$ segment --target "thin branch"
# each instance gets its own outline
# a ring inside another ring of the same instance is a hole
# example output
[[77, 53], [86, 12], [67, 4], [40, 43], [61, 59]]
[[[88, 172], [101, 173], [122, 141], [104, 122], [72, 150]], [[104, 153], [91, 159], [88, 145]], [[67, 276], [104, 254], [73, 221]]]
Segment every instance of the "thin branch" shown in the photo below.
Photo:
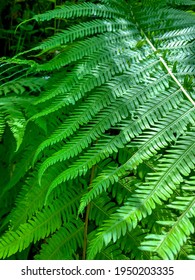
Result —
[[[88, 228], [89, 216], [91, 204], [90, 202], [87, 206], [85, 218], [84, 233], [83, 248], [83, 252], [82, 259], [85, 260], [86, 258], [87, 244]], [[90, 186], [93, 180], [95, 175], [96, 165], [94, 165], [91, 172], [90, 182]]]
[[[194, 106], [195, 106], [195, 102], [188, 93], [178, 80], [173, 73], [169, 67], [166, 62], [162, 57], [158, 55], [159, 60], [160, 60], [166, 69], [169, 74], [172, 78], [177, 84], [180, 88], [181, 90], [188, 99], [193, 105]], [[154, 52], [157, 52], [157, 50], [149, 39], [143, 31], [144, 30], [141, 30], [143, 33], [148, 44], [150, 45]]]

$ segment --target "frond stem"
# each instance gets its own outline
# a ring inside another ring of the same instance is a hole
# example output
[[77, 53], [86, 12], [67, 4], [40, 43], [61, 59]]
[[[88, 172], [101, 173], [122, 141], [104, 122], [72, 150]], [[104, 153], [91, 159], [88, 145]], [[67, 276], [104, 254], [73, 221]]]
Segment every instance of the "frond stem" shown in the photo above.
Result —
[[159, 59], [169, 74], [176, 83], [180, 88], [181, 90], [188, 99], [193, 105], [195, 108], [195, 102], [188, 93], [178, 80], [173, 73], [169, 67], [166, 62], [162, 57], [157, 54], [157, 49], [156, 49], [152, 43], [143, 31], [142, 28], [141, 30], [143, 33], [147, 42], [151, 47], [153, 50], [158, 56]]
[[144, 31], [139, 25], [137, 22], [132, 10], [131, 8], [131, 14], [134, 21], [137, 27], [141, 34], [145, 39], [161, 62], [167, 71], [168, 73], [171, 77], [176, 83], [180, 88], [181, 90], [187, 98], [192, 104], [195, 108], [195, 102], [179, 81], [175, 76], [169, 67], [164, 59], [158, 53], [158, 51], [152, 43], [150, 39], [147, 36]]
[[[88, 228], [89, 216], [91, 204], [90, 202], [87, 206], [86, 211], [85, 219], [84, 232], [83, 248], [83, 252], [82, 259], [84, 260], [86, 259], [87, 243]], [[95, 164], [92, 168], [90, 180], [90, 186], [93, 180], [95, 175], [96, 166]]]

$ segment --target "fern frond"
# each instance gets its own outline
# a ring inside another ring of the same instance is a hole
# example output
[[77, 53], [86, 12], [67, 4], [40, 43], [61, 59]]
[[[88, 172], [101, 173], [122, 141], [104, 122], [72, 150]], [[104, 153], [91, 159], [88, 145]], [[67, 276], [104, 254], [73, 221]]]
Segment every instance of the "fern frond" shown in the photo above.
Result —
[[73, 259], [73, 255], [78, 248], [82, 248], [84, 227], [83, 222], [79, 219], [77, 220], [71, 220], [67, 223], [62, 226], [52, 237], [47, 239], [47, 244], [43, 244], [41, 250], [39, 254], [35, 256], [35, 259], [40, 260], [56, 260], [56, 259], [60, 260], [69, 259], [67, 260]]
[[184, 5], [189, 6], [187, 5], [192, 6], [194, 5], [194, 1], [192, 0], [167, 0], [166, 2], [173, 5]]
[[[134, 83], [135, 77], [138, 75], [134, 74], [131, 80], [130, 77], [130, 72], [129, 74], [117, 77], [104, 86], [102, 86], [100, 90], [99, 88], [86, 99], [85, 104], [76, 108], [73, 115], [70, 116], [59, 128], [59, 132], [55, 131], [51, 137], [41, 144], [41, 145], [37, 151], [35, 159], [41, 151], [47, 147], [65, 139], [78, 129], [80, 125], [86, 124], [92, 120], [93, 116], [99, 112], [102, 108], [106, 108], [116, 100], [118, 104], [119, 108], [115, 108], [114, 112], [109, 113], [113, 115], [107, 116], [110, 124], [114, 125], [113, 119], [116, 119], [115, 114], [116, 116], [115, 110], [119, 111], [117, 118], [117, 122], [123, 117], [124, 119], [124, 112], [126, 116], [127, 115], [126, 111], [132, 113], [136, 109], [138, 100], [141, 104], [145, 103], [146, 99], [158, 94], [158, 91], [166, 88], [168, 82], [167, 80], [167, 76], [153, 78], [153, 80], [148, 84], [144, 90], [142, 87], [133, 87], [130, 91], [128, 88], [130, 84]], [[102, 124], [109, 122], [105, 118], [105, 114], [100, 113], [103, 115]], [[34, 119], [40, 116], [39, 114], [32, 117]], [[47, 111], [40, 113], [45, 115]], [[110, 88], [113, 83], [114, 88]], [[107, 124], [104, 129], [108, 129]], [[144, 70], [142, 67], [141, 74]], [[63, 108], [65, 105], [63, 101]], [[105, 112], [106, 113], [108, 109], [106, 109]], [[58, 104], [57, 106], [62, 106]]]
[[110, 176], [111, 176], [110, 184], [111, 182], [112, 184], [116, 181], [118, 181], [118, 177], [116, 175], [115, 180], [114, 180], [113, 176], [112, 176], [114, 172], [116, 169], [117, 168], [112, 165], [110, 166], [108, 165], [106, 170], [103, 170], [99, 176], [95, 178], [93, 182], [89, 187], [90, 190], [82, 197], [78, 212], [79, 214], [83, 213], [85, 207], [96, 197], [104, 191], [106, 191], [109, 185], [107, 182], [107, 177]]
[[[63, 46], [63, 49], [52, 59], [44, 64], [36, 65], [36, 71], [51, 71], [56, 69], [60, 69], [60, 68], [73, 62], [78, 61], [85, 57], [90, 57], [94, 53], [100, 50], [105, 51], [109, 45], [111, 52], [113, 49], [113, 45], [116, 46], [115, 51], [117, 51], [122, 42], [128, 42], [129, 46], [133, 46], [136, 44], [136, 40], [135, 40], [139, 33], [136, 29], [128, 30], [123, 31], [119, 30], [113, 33], [108, 33], [101, 35], [97, 35], [96, 37], [88, 38], [72, 43], [71, 46]], [[105, 45], [107, 46], [105, 50]]]
[[118, 244], [113, 244], [109, 246], [108, 246], [98, 254], [97, 255], [95, 259], [98, 260], [129, 260], [129, 258], [124, 254], [123, 254], [121, 249]]
[[[140, 134], [144, 128], [149, 128], [149, 121], [152, 125], [154, 120], [156, 122], [156, 115], [154, 115], [154, 119], [149, 118], [150, 114], [147, 113], [157, 109], [157, 107], [161, 107], [160, 113], [162, 114], [163, 110], [161, 106], [161, 102], [154, 106], [151, 102], [149, 106], [153, 109], [149, 109], [146, 114], [144, 114], [135, 122], [130, 122], [132, 126], [131, 130], [129, 130], [129, 122], [127, 126], [122, 130], [120, 134], [115, 137], [109, 137], [107, 141], [105, 138], [100, 140], [93, 148], [84, 155], [80, 156], [80, 160], [76, 161], [72, 168], [61, 173], [51, 184], [48, 194], [58, 185], [65, 181], [69, 179], [75, 178], [79, 175], [86, 174], [87, 170], [91, 168], [95, 164], [96, 164], [101, 160], [105, 159], [109, 155], [118, 150], [118, 148], [123, 148], [126, 143], [130, 141], [130, 139]], [[47, 167], [48, 169], [48, 163], [45, 167], [45, 165], [40, 169], [39, 180], [40, 180]], [[51, 164], [55, 163], [55, 159], [53, 161], [52, 157], [49, 161]], [[174, 98], [173, 103], [175, 107]], [[148, 118], [145, 117], [148, 115]], [[96, 149], [99, 147], [99, 150]], [[148, 109], [148, 105], [146, 108]]]
[[88, 3], [80, 3], [82, 4], [66, 6], [68, 5], [61, 6], [55, 10], [49, 11], [43, 14], [36, 15], [32, 18], [38, 21], [46, 21], [50, 20], [54, 18], [63, 18], [69, 19], [67, 18], [84, 17], [89, 17], [93, 16], [107, 18], [114, 18], [115, 16], [120, 17], [124, 16], [125, 14], [120, 10], [115, 9], [108, 6], [98, 4]]
[[[174, 259], [180, 250], [182, 245], [186, 242], [189, 235], [194, 233], [194, 228], [192, 224], [188, 218], [184, 215], [183, 214], [181, 218], [180, 216], [176, 222], [172, 221], [161, 222], [159, 221], [160, 224], [164, 226], [170, 226], [170, 230], [161, 235], [151, 234], [145, 237], [146, 241], [142, 242], [140, 249], [148, 251], [157, 253], [162, 259]], [[194, 205], [194, 200], [193, 203]], [[186, 211], [188, 210], [187, 208]]]
[[117, 242], [119, 245], [120, 243], [120, 248], [129, 256], [131, 260], [136, 259], [142, 260], [146, 259], [150, 259], [150, 255], [149, 252], [135, 249], [139, 247], [142, 240], [143, 240], [147, 233], [147, 230], [142, 229], [140, 226], [137, 226], [136, 228], [129, 233], [129, 232], [124, 236], [120, 238]]
[[67, 204], [65, 204], [66, 197], [61, 197], [63, 198], [57, 200], [51, 205], [40, 211], [30, 220], [26, 223], [20, 224], [19, 228], [15, 231], [10, 230], [3, 235], [0, 240], [0, 257], [4, 258], [13, 254], [18, 251], [21, 251], [28, 247], [31, 242], [35, 242], [48, 236], [55, 231], [61, 227], [62, 223], [68, 221], [75, 211], [75, 200], [79, 198], [75, 198]]
[[[164, 231], [164, 233], [160, 235], [149, 234], [144, 242], [142, 242], [140, 249], [149, 251], [157, 253], [161, 258], [166, 259], [174, 259], [180, 250], [181, 246], [186, 243], [189, 236], [194, 233], [194, 226], [190, 219], [190, 218], [195, 216], [195, 201], [194, 196], [185, 196], [181, 197], [177, 197], [171, 204], [167, 205], [172, 209], [178, 210], [182, 214], [177, 217], [177, 221], [171, 220], [173, 221], [158, 221], [158, 223], [169, 228]], [[192, 179], [192, 185], [194, 182]], [[185, 189], [188, 190], [187, 186]]]
[[44, 86], [46, 82], [44, 78], [32, 77], [28, 77], [30, 78], [24, 77], [26, 78], [20, 78], [4, 83], [1, 85], [0, 86], [0, 95], [6, 95], [10, 93], [13, 94], [21, 95], [25, 93], [26, 91], [27, 88], [28, 90], [28, 92], [35, 92], [40, 91], [41, 87], [43, 87]]
[[[172, 112], [165, 121], [161, 120], [149, 131], [137, 138], [137, 142], [133, 142], [126, 146], [132, 146], [135, 144], [141, 147], [133, 154], [124, 164], [117, 168], [112, 168], [108, 170], [109, 172], [104, 173], [105, 171], [95, 179], [92, 185], [90, 186], [91, 190], [82, 198], [80, 207], [78, 211], [82, 212], [84, 208], [93, 198], [95, 196], [99, 194], [104, 190], [104, 191], [111, 185], [118, 181], [119, 176], [123, 175], [124, 176], [127, 171], [132, 170], [138, 166], [141, 162], [148, 159], [153, 155], [159, 150], [166, 147], [171, 141], [175, 141], [179, 136], [183, 134], [183, 133], [187, 127], [188, 122], [191, 120], [191, 123], [194, 124], [194, 108], [189, 107], [189, 111], [186, 111], [187, 107], [184, 105], [181, 110], [182, 114], [181, 115], [177, 109], [172, 116]], [[176, 129], [177, 133], [177, 137], [176, 139], [174, 134], [171, 135], [171, 131], [175, 131], [174, 126]]]
[[70, 28], [69, 29], [58, 34], [52, 37], [45, 42], [44, 42], [37, 47], [34, 48], [30, 51], [46, 50], [57, 48], [64, 44], [71, 43], [77, 39], [84, 38], [87, 36], [90, 36], [94, 34], [101, 34], [101, 33], [114, 31], [118, 29], [123, 30], [127, 30], [128, 28], [129, 27], [133, 25], [132, 23], [128, 21], [123, 19], [109, 20], [101, 20], [97, 19], [92, 21], [82, 23]]
[[103, 196], [100, 196], [97, 200], [97, 198], [93, 200], [93, 201], [91, 204], [91, 210], [89, 216], [90, 216], [90, 220], [95, 222], [96, 225], [101, 225], [105, 219], [106, 219], [112, 214], [116, 211], [117, 207], [116, 203], [112, 201], [111, 200], [107, 195]]
[[11, 98], [9, 101], [8, 98], [1, 98], [1, 104], [0, 102], [2, 112], [3, 112], [6, 122], [10, 128], [16, 141], [16, 150], [18, 150], [22, 142], [24, 135], [26, 124], [26, 120], [23, 114], [18, 107], [17, 101], [17, 99], [15, 103], [14, 101], [15, 100]]
[[[168, 199], [176, 188], [176, 186], [183, 181], [182, 175], [187, 176], [194, 167], [194, 158], [195, 160], [194, 151], [194, 131], [186, 133], [186, 136], [181, 137], [174, 149], [169, 152], [166, 157], [161, 159], [156, 172], [147, 176], [147, 180], [151, 183], [146, 182], [143, 186], [139, 186], [135, 192], [136, 192], [115, 214], [111, 215], [110, 220], [107, 220], [101, 228], [100, 228], [96, 238], [91, 243], [89, 250], [89, 259], [93, 258], [96, 253], [100, 251], [104, 244], [108, 244], [113, 239], [113, 243], [128, 231], [130, 231], [137, 226], [138, 221], [150, 214], [155, 207], [155, 204], [162, 204], [162, 201]], [[189, 160], [186, 162], [186, 157]]]
[[2, 138], [2, 134], [3, 135], [5, 129], [5, 125], [4, 116], [2, 112], [0, 112], [0, 142]]
[[[55, 173], [50, 172], [47, 177], [43, 182], [41, 189], [37, 181], [36, 177], [29, 178], [24, 186], [20, 192], [17, 198], [15, 207], [8, 216], [7, 219], [10, 224], [10, 227], [15, 230], [20, 226], [18, 225], [25, 223], [35, 215], [37, 211], [41, 211], [42, 208], [45, 202], [45, 198], [50, 182], [55, 175]], [[77, 190], [71, 188], [67, 191], [64, 191], [63, 194], [65, 198], [66, 201], [71, 201], [77, 205], [78, 205], [81, 193], [76, 191]], [[71, 209], [67, 208], [68, 212], [71, 213]]]

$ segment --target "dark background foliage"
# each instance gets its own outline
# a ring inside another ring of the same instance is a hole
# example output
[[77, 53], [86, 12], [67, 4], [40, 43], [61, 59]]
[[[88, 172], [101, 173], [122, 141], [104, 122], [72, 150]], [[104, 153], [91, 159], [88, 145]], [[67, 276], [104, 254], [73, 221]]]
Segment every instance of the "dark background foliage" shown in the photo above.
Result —
[[37, 14], [44, 13], [45, 11], [53, 9], [58, 6], [64, 3], [79, 3], [84, 1], [79, 1], [49, 0], [1, 0], [0, 3], [0, 57], [5, 56], [12, 56], [18, 53], [35, 45], [42, 40], [54, 33], [59, 26], [55, 26], [55, 24], [53, 21], [53, 31], [52, 29], [51, 22], [47, 24], [40, 25], [35, 22], [31, 22], [25, 25], [23, 25], [17, 30], [17, 26], [22, 22], [31, 18]]

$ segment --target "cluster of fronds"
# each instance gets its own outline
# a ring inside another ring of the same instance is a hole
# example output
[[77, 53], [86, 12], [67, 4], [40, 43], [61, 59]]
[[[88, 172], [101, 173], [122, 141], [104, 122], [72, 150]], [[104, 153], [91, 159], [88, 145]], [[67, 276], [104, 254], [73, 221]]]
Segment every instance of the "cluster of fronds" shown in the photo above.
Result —
[[81, 4], [67, 5], [34, 17], [37, 22], [57, 20], [62, 28], [47, 40], [10, 60], [2, 60], [1, 67], [2, 83], [0, 87], [1, 98], [0, 125], [1, 149], [1, 176], [2, 180], [0, 212], [2, 224], [1, 228], [0, 251], [0, 258], [14, 257], [19, 258], [32, 256], [37, 259], [193, 259], [195, 254], [195, 239], [194, 235], [195, 215], [195, 127], [194, 58], [195, 19], [193, 9], [194, 1], [168, 0], [131, 0], [127, 1], [103, 0], [97, 5], [88, 0]]

